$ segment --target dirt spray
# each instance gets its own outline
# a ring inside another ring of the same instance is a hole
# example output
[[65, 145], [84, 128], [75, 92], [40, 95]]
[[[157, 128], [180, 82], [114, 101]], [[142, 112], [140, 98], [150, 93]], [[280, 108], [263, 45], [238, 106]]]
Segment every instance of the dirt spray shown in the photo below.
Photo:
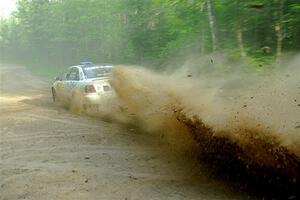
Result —
[[120, 66], [115, 69], [113, 73], [111, 83], [119, 99], [123, 109], [133, 122], [149, 132], [159, 132], [165, 134], [174, 144], [191, 145], [191, 137], [196, 143], [199, 157], [203, 160], [224, 171], [233, 171], [241, 177], [249, 177], [256, 184], [263, 182], [270, 185], [274, 185], [270, 191], [271, 195], [281, 195], [281, 192], [295, 199], [299, 195], [300, 169], [300, 72], [299, 67], [300, 57], [293, 59], [280, 68], [271, 70], [266, 74], [258, 75], [241, 70], [242, 66], [227, 68], [216, 64], [210, 67], [214, 69], [201, 70], [201, 64], [189, 62], [181, 68], [171, 73], [158, 73], [140, 67]]

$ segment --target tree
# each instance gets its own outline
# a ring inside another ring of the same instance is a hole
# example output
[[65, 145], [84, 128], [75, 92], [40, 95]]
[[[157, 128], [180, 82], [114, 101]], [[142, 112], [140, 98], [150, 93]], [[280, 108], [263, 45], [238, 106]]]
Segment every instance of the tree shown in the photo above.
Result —
[[284, 0], [275, 0], [275, 2], [277, 5], [278, 6], [276, 14], [276, 19], [275, 28], [277, 40], [276, 54], [276, 58], [277, 64], [279, 64], [280, 66], [282, 54], [282, 43], [283, 39], [282, 26], [282, 22], [283, 10]]
[[246, 56], [254, 61], [262, 62], [276, 58], [279, 63], [284, 51], [295, 51], [300, 50], [300, 5], [299, 0], [260, 0], [255, 3], [250, 0], [154, 0], [55, 0], [18, 0], [17, 10], [10, 19], [1, 21], [0, 30], [0, 46], [2, 58], [17, 60], [24, 63], [44, 65], [56, 65], [63, 66], [75, 63], [81, 60], [92, 60], [96, 62], [131, 63], [145, 64], [150, 63], [156, 63], [160, 64], [167, 60], [174, 59], [178, 65], [183, 62], [187, 54], [202, 55], [221, 50], [231, 58], [238, 59]]
[[219, 48], [217, 32], [216, 20], [215, 13], [215, 7], [214, 0], [207, 0], [207, 6], [209, 21], [211, 34], [212, 42], [212, 47], [213, 51], [215, 51]]
[[243, 36], [243, 16], [241, 12], [241, 9], [240, 0], [237, 0], [236, 3], [236, 13], [235, 28], [237, 41], [241, 57], [246, 57], [246, 52], [244, 47]]

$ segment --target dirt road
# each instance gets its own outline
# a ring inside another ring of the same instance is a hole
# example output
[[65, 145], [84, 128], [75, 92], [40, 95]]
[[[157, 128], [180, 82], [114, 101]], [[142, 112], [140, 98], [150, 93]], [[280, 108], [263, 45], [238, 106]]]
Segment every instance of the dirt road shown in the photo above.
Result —
[[185, 153], [176, 152], [158, 137], [116, 124], [105, 122], [95, 118], [73, 114], [67, 110], [53, 104], [50, 96], [49, 83], [31, 75], [25, 68], [16, 66], [0, 65], [0, 178], [0, 200], [28, 199], [35, 200], [60, 199], [58, 200], [95, 199], [129, 199], [133, 200], [142, 199], [234, 199], [255, 199], [245, 194], [239, 193], [220, 181], [212, 179], [201, 166]]

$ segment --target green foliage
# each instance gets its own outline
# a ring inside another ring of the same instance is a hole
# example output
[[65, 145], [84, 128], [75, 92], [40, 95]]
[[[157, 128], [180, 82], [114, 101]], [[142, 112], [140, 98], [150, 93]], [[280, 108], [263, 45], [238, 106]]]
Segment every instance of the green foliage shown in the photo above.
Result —
[[[239, 60], [243, 52], [251, 59], [256, 67], [260, 63], [267, 63], [275, 57], [278, 40], [275, 29], [276, 22], [280, 21], [283, 37], [283, 50], [290, 51], [300, 50], [300, 5], [299, 0], [258, 0], [254, 1], [248, 0], [211, 0], [215, 8], [212, 12], [208, 14], [207, 0], [18, 0], [17, 5], [17, 11], [8, 19], [0, 20], [0, 59], [14, 60], [40, 66], [47, 66], [51, 65], [62, 66], [76, 63], [82, 60], [92, 60], [96, 62], [129, 63], [146, 63], [156, 61], [162, 62], [166, 60], [186, 54], [204, 55], [212, 53], [212, 43], [210, 22], [208, 16], [210, 14], [214, 16], [216, 20], [217, 36], [221, 52], [226, 54], [234, 61]], [[284, 1], [284, 5], [282, 9], [282, 18], [278, 19], [279, 2]]]

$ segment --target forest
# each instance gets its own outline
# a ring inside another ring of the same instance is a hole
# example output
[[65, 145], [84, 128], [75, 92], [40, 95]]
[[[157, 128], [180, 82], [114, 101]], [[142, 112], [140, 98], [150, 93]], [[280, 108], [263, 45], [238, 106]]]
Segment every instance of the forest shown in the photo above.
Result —
[[173, 59], [178, 60], [177, 65], [180, 65], [186, 56], [191, 54], [197, 57], [219, 53], [226, 56], [233, 61], [247, 60], [254, 66], [274, 62], [280, 63], [283, 54], [292, 54], [300, 50], [300, 0], [162, 0], [17, 0], [17, 8], [8, 19], [0, 19], [0, 59], [9, 62], [15, 62], [28, 65], [51, 66], [64, 66], [73, 64], [83, 60], [91, 60], [98, 63], [133, 64], [163, 67], [165, 62]]

